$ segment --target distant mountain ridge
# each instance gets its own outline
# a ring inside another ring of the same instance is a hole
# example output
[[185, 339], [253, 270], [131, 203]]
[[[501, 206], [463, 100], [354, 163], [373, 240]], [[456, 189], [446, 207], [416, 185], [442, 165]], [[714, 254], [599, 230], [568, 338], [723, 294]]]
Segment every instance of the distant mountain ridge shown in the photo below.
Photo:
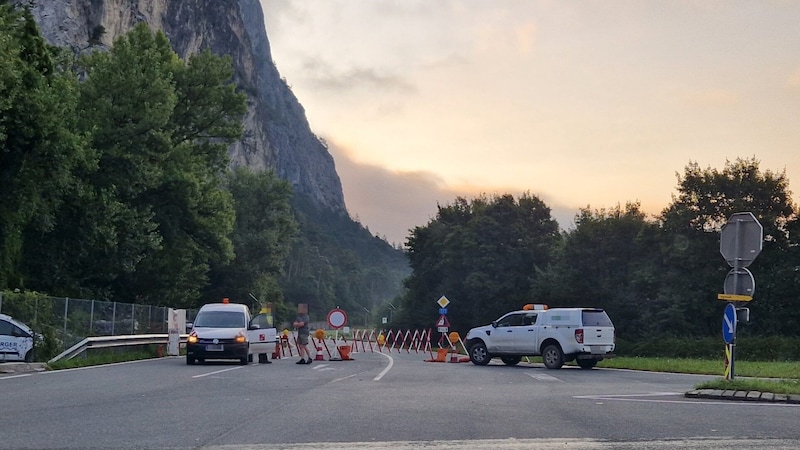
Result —
[[255, 0], [14, 0], [18, 4], [29, 5], [45, 39], [51, 44], [80, 51], [109, 48], [115, 39], [131, 30], [137, 23], [146, 22], [153, 29], [164, 31], [181, 59], [206, 48], [219, 55], [230, 55], [235, 71], [234, 80], [248, 99], [248, 112], [244, 120], [244, 134], [242, 139], [232, 145], [229, 150], [232, 166], [247, 166], [257, 170], [273, 169], [279, 177], [288, 181], [296, 193], [307, 197], [321, 209], [347, 215], [340, 179], [336, 171], [334, 161], [326, 146], [312, 133], [303, 108], [273, 64], [260, 3]]

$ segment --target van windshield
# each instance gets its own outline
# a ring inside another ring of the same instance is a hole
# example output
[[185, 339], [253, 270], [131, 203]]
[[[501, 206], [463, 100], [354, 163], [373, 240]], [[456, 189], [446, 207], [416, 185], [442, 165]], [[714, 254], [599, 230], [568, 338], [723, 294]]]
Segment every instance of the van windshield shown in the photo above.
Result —
[[601, 310], [582, 310], [583, 326], [592, 326], [613, 327], [613, 324], [608, 316], [605, 311]]
[[246, 327], [244, 314], [236, 311], [204, 311], [198, 314], [194, 322], [194, 327], [223, 328], [242, 328]]

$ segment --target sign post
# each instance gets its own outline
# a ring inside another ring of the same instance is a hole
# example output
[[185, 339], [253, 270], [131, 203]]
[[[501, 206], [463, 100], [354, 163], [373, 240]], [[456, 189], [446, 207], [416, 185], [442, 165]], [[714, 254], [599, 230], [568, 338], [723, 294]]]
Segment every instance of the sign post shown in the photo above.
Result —
[[735, 374], [735, 351], [736, 329], [738, 317], [735, 301], [751, 301], [755, 290], [755, 281], [752, 274], [747, 268], [762, 250], [763, 236], [763, 228], [754, 215], [750, 212], [733, 213], [721, 230], [720, 237], [720, 252], [732, 269], [727, 275], [723, 285], [723, 294], [718, 294], [718, 299], [728, 301], [725, 307], [722, 326], [723, 338], [726, 344], [725, 355], [725, 380], [734, 380]]
[[436, 323], [438, 333], [439, 331], [442, 335], [439, 341], [441, 347], [441, 341], [445, 338], [445, 334], [449, 331], [450, 324], [447, 316], [447, 307], [450, 302], [443, 294], [436, 302], [440, 307], [439, 311], [440, 315]]
[[726, 344], [726, 349], [725, 353], [726, 357], [725, 361], [726, 365], [724, 374], [726, 380], [733, 380], [735, 372], [734, 367], [735, 343], [734, 343], [737, 324], [737, 316], [736, 309], [733, 303], [727, 303], [724, 312], [722, 327], [723, 338]]

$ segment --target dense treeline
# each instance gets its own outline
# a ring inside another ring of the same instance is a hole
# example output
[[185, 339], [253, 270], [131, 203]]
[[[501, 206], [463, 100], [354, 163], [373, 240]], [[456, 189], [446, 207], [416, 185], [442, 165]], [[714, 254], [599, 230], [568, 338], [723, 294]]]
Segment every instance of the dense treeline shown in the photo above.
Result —
[[229, 170], [228, 145], [241, 137], [246, 100], [231, 82], [231, 59], [202, 51], [183, 61], [173, 52], [165, 35], [142, 24], [115, 41], [109, 51], [92, 51], [76, 57], [71, 51], [47, 45], [29, 13], [0, 0], [0, 223], [0, 290], [36, 291], [56, 296], [191, 308], [226, 297], [258, 307], [252, 299], [278, 304], [279, 320], [291, 315], [296, 302], [311, 303], [321, 320], [333, 305], [369, 307], [400, 291], [400, 279], [409, 273], [403, 255], [350, 219], [304, 205], [302, 198], [295, 198], [288, 183], [271, 172], [253, 172], [244, 168]]
[[761, 171], [756, 158], [728, 161], [723, 169], [702, 168], [690, 162], [678, 179], [677, 195], [658, 217], [647, 217], [636, 202], [608, 209], [583, 208], [575, 218], [576, 229], [556, 234], [549, 208], [529, 193], [515, 201], [510, 195], [482, 197], [469, 201], [459, 198], [453, 204], [440, 207], [435, 220], [412, 231], [408, 251], [413, 274], [408, 278], [397, 325], [430, 329], [438, 316], [437, 298], [445, 294], [451, 302], [448, 313], [452, 328], [461, 332], [494, 319], [506, 311], [520, 308], [524, 303], [542, 303], [555, 306], [594, 306], [608, 310], [622, 339], [637, 339], [658, 336], [719, 336], [724, 302], [717, 299], [730, 268], [719, 252], [719, 230], [733, 212], [752, 211], [764, 228], [763, 251], [750, 267], [757, 285], [751, 304], [751, 323], [740, 328], [739, 334], [800, 336], [800, 311], [797, 306], [800, 277], [800, 226], [784, 172]]

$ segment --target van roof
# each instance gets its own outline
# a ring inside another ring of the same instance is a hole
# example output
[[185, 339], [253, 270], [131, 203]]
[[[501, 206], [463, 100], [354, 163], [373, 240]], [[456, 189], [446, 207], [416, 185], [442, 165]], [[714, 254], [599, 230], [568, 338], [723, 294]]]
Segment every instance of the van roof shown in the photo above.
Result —
[[21, 328], [30, 334], [34, 334], [33, 333], [32, 329], [25, 324], [21, 322], [6, 314], [4, 314], [0, 313], [0, 319], [2, 319], [12, 323], [17, 326]]
[[202, 306], [200, 310], [201, 311], [249, 311], [246, 305], [242, 304], [232, 303], [209, 303]]

